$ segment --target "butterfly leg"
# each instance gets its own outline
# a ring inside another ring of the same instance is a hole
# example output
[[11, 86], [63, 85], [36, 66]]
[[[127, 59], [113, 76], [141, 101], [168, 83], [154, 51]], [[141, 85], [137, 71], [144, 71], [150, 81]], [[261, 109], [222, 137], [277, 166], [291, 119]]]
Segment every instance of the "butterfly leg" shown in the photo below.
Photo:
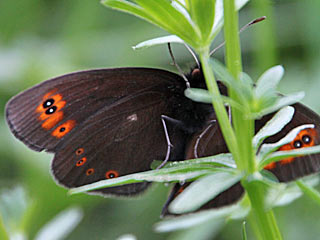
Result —
[[194, 154], [195, 158], [198, 158], [198, 154], [197, 150], [199, 143], [201, 139], [206, 133], [213, 125], [215, 122], [216, 124], [216, 120], [211, 120], [209, 123], [209, 124], [205, 129], [197, 138], [194, 148]]
[[167, 151], [166, 156], [164, 160], [156, 169], [160, 169], [161, 168], [166, 164], [169, 159], [171, 150], [173, 146], [171, 143], [167, 128], [166, 122], [165, 120], [169, 121], [174, 123], [181, 124], [181, 121], [171, 118], [165, 115], [161, 115], [161, 119], [163, 126], [165, 134], [165, 135], [167, 142]]

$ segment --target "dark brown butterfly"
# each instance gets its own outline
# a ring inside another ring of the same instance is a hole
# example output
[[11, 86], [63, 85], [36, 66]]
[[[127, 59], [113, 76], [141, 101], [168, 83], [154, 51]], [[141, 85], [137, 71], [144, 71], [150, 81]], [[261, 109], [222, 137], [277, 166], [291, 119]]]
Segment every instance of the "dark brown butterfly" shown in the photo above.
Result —
[[[11, 99], [6, 105], [6, 116], [8, 124], [13, 134], [33, 150], [51, 152], [55, 154], [52, 164], [52, 173], [58, 183], [68, 188], [73, 188], [101, 180], [122, 176], [127, 174], [149, 170], [153, 160], [165, 159], [171, 161], [207, 156], [228, 151], [219, 128], [215, 120], [214, 112], [210, 104], [198, 103], [192, 101], [184, 96], [185, 82], [179, 75], [158, 69], [136, 68], [119, 68], [84, 71], [66, 75], [46, 81], [23, 92]], [[288, 181], [318, 171], [320, 159], [318, 155], [313, 155], [284, 160], [279, 163], [268, 165], [268, 169], [274, 173], [281, 181]], [[284, 136], [290, 129], [303, 124], [312, 123], [316, 125], [315, 131], [300, 135], [287, 148], [291, 149], [297, 146], [297, 140], [301, 147], [317, 144], [319, 140], [319, 117], [303, 105], [295, 104], [296, 112], [292, 121], [283, 131], [266, 140], [272, 142]], [[150, 183], [139, 183], [97, 190], [94, 192], [105, 195], [128, 196], [142, 193]], [[201, 209], [221, 206], [235, 201], [242, 195], [243, 189], [239, 183], [205, 205]], [[202, 72], [196, 69], [187, 76], [192, 87], [205, 88]], [[164, 214], [168, 213], [167, 206], [188, 184], [182, 185], [176, 184], [164, 209]], [[272, 114], [256, 122], [257, 130], [263, 126]], [[220, 91], [226, 96], [226, 88], [220, 83]]]

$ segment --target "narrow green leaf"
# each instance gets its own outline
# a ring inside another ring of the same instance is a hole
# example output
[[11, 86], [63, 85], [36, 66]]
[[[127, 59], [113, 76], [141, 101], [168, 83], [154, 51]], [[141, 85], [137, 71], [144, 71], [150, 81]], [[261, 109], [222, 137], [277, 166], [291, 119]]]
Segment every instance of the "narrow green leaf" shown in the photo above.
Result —
[[[279, 206], [284, 206], [289, 204], [298, 198], [302, 196], [302, 192], [295, 182], [291, 182], [291, 183], [284, 184], [286, 183], [281, 183], [275, 184], [268, 190], [265, 201], [265, 206], [266, 210], [271, 209], [274, 207]], [[311, 175], [313, 176], [308, 176], [301, 179], [302, 180], [309, 186], [315, 186], [319, 183], [319, 179], [318, 175]]]
[[241, 72], [239, 77], [241, 82], [244, 82], [242, 83], [246, 86], [253, 86], [253, 81], [251, 77], [246, 73], [245, 72]]
[[153, 18], [142, 8], [136, 4], [133, 3], [126, 0], [102, 0], [101, 3], [106, 6], [120, 11], [126, 12], [146, 20], [154, 24], [158, 25], [160, 24], [157, 20]]
[[236, 165], [231, 153], [222, 153], [222, 154], [214, 155], [216, 156], [204, 157], [195, 159], [180, 161], [170, 162], [165, 165], [165, 168], [177, 167], [177, 165], [181, 167], [186, 166], [190, 166], [191, 168], [194, 164], [195, 165], [210, 163], [218, 167], [221, 166], [223, 167], [236, 168]]
[[308, 185], [301, 180], [297, 180], [299, 181], [296, 181], [297, 186], [309, 197], [313, 200], [318, 204], [320, 205], [320, 193], [315, 189], [311, 186]]
[[238, 210], [242, 208], [238, 204], [216, 209], [209, 210], [196, 213], [189, 214], [177, 217], [171, 218], [169, 218], [160, 222], [155, 225], [155, 230], [159, 232], [167, 232], [174, 231], [182, 229], [184, 229], [201, 224], [205, 222], [217, 220], [222, 220], [227, 217], [229, 216], [236, 211], [240, 211]]
[[183, 13], [179, 12], [176, 8], [171, 5], [170, 1], [164, 0], [136, 0], [136, 4], [126, 0], [103, 0], [102, 2], [105, 6], [132, 14], [139, 17], [144, 19], [160, 27], [173, 34], [178, 36], [189, 44], [194, 47], [198, 47], [197, 42], [198, 44], [199, 37], [195, 30]]
[[317, 146], [307, 147], [299, 149], [294, 150], [282, 151], [277, 151], [272, 153], [259, 164], [259, 169], [261, 169], [265, 166], [272, 162], [276, 162], [287, 158], [292, 157], [307, 155], [320, 153], [320, 145]]
[[296, 92], [298, 93], [293, 93], [286, 96], [281, 96], [272, 106], [265, 108], [258, 112], [251, 115], [252, 118], [258, 119], [270, 113], [272, 113], [286, 106], [294, 104], [298, 102], [302, 99], [303, 99], [305, 95], [304, 92]]
[[194, 101], [199, 102], [208, 103], [212, 103], [213, 99], [213, 97], [208, 90], [197, 88], [187, 88], [184, 93], [186, 97], [187, 97]]
[[168, 35], [170, 36], [166, 36], [152, 39], [145, 41], [142, 42], [133, 47], [134, 50], [138, 50], [147, 48], [153, 46], [162, 44], [175, 43], [184, 43], [182, 39], [174, 35]]
[[233, 159], [231, 153], [221, 154], [214, 156], [196, 159], [172, 162], [166, 164], [164, 168], [126, 175], [117, 178], [104, 180], [76, 188], [71, 189], [68, 193], [73, 194], [80, 193], [100, 189], [102, 188], [118, 186], [126, 184], [137, 183], [146, 181], [165, 182], [177, 182], [181, 181], [192, 180], [204, 175], [217, 171], [222, 172], [231, 172], [235, 170], [236, 166]]
[[192, 19], [196, 24], [200, 30], [202, 35], [202, 39], [205, 41], [209, 41], [209, 43], [212, 42], [208, 38], [211, 32], [214, 23], [215, 5], [215, 0], [200, 0], [202, 1], [196, 0], [190, 0], [189, 3], [190, 3], [190, 7], [191, 17]]
[[186, 17], [174, 7], [171, 5], [170, 1], [164, 0], [136, 0], [137, 3], [150, 14], [153, 18], [157, 20], [159, 26], [163, 28], [169, 32], [179, 37], [188, 43], [192, 46], [196, 48], [198, 47], [199, 35]]
[[[260, 170], [264, 166], [271, 162], [267, 157], [271, 152], [275, 151], [280, 147], [288, 143], [292, 142], [299, 132], [304, 129], [310, 128], [314, 128], [314, 125], [312, 124], [304, 124], [306, 125], [299, 126], [291, 130], [286, 136], [275, 143], [268, 143], [262, 144], [261, 148], [258, 154], [258, 158], [260, 159], [260, 164], [259, 162]], [[298, 150], [293, 150], [296, 151]]]
[[[212, 94], [207, 90], [202, 89], [198, 88], [187, 88], [184, 93], [186, 97], [187, 97], [196, 102], [208, 103], [212, 103], [212, 102], [217, 100], [217, 96], [216, 96]], [[221, 96], [222, 99], [224, 103], [225, 104], [243, 111], [245, 111], [245, 107], [240, 104], [229, 97], [223, 96]]]
[[[212, 172], [215, 169], [206, 167], [208, 168], [204, 168], [195, 170], [194, 168], [187, 171], [182, 169], [179, 174], [178, 170], [171, 168], [169, 171], [168, 169], [154, 170], [149, 171], [140, 173], [131, 174], [116, 178], [112, 179], [102, 180], [94, 183], [71, 189], [69, 191], [70, 194], [75, 194], [104, 188], [124, 185], [125, 184], [129, 184], [143, 182], [147, 181], [162, 182], [168, 182], [175, 181], [173, 182], [185, 181], [188, 179], [194, 179]], [[167, 170], [166, 173], [162, 170]], [[183, 170], [186, 172], [181, 171]], [[162, 173], [157, 173], [160, 172]]]
[[253, 97], [252, 86], [249, 81], [237, 81], [228, 70], [225, 66], [221, 64], [218, 60], [214, 59], [210, 59], [210, 62], [212, 66], [212, 68], [214, 72], [217, 76], [219, 80], [220, 81], [224, 83], [228, 88], [228, 89], [233, 91], [236, 92], [240, 99], [243, 103], [247, 103], [249, 101], [254, 98]]
[[269, 69], [264, 73], [262, 75], [258, 80], [256, 84], [255, 93], [258, 98], [264, 95], [269, 91], [275, 91], [275, 89], [282, 77], [284, 73], [284, 70], [282, 66], [278, 65]]
[[254, 137], [253, 140], [253, 145], [256, 150], [264, 140], [268, 137], [274, 135], [282, 130], [284, 126], [286, 126], [291, 120], [294, 114], [295, 109], [292, 107], [288, 106], [281, 109], [264, 125]]
[[239, 205], [239, 209], [236, 211], [230, 214], [231, 215], [227, 217], [227, 220], [235, 220], [244, 219], [249, 214], [251, 209], [251, 205], [250, 200], [247, 193], [245, 193], [241, 200], [237, 203]]
[[192, 183], [187, 189], [177, 196], [169, 206], [170, 212], [179, 214], [193, 211], [198, 209], [204, 204], [232, 186], [236, 183], [240, 181], [242, 175], [239, 173], [236, 175], [225, 172], [218, 172], [203, 177]]

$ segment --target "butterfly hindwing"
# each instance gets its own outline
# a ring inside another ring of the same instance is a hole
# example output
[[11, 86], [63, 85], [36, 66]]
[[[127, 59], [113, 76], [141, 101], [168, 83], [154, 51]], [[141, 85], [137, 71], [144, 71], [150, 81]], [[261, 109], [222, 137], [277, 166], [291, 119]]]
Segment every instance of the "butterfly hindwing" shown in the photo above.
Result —
[[[279, 148], [278, 151], [296, 149], [302, 147], [308, 147], [320, 144], [320, 117], [315, 113], [304, 105], [298, 103], [293, 105], [295, 109], [295, 113], [291, 121], [277, 134], [266, 139], [263, 143], [273, 143], [278, 141], [296, 127], [306, 124], [314, 124], [315, 128], [301, 131], [292, 142]], [[208, 122], [206, 126], [192, 137], [186, 149], [186, 159], [211, 156], [217, 154], [229, 152], [225, 142], [223, 138], [221, 130], [216, 122], [214, 122], [214, 117], [211, 117], [211, 122]], [[288, 182], [307, 175], [320, 171], [320, 154], [314, 154], [285, 159], [267, 165], [265, 169], [272, 172], [280, 182]], [[237, 202], [243, 196], [244, 190], [239, 182], [227, 190], [221, 193], [215, 198], [211, 200], [196, 211], [207, 209], [220, 207]], [[168, 209], [169, 204], [183, 191], [192, 183], [186, 183], [182, 185], [178, 183], [175, 184], [163, 209], [162, 214], [167, 215], [173, 214]], [[269, 114], [260, 119], [255, 121], [255, 131], [256, 133], [271, 119], [274, 114]]]

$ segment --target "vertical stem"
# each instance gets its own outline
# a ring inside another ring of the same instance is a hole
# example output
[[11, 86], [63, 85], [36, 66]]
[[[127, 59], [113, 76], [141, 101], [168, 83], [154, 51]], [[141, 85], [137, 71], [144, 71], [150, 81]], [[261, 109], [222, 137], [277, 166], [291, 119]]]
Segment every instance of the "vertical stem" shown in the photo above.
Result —
[[[264, 206], [264, 192], [263, 185], [256, 182], [251, 182], [245, 183], [244, 186], [249, 196], [252, 207], [251, 219], [254, 221], [256, 234], [259, 239], [268, 240], [278, 239], [277, 240], [282, 239], [281, 235], [276, 223], [272, 210], [265, 211]], [[245, 118], [246, 113], [240, 111], [236, 109], [232, 109], [232, 119], [238, 146], [239, 156], [240, 156], [238, 168], [247, 172], [247, 175], [253, 174], [256, 170], [255, 154], [252, 143], [252, 139], [254, 135], [254, 121]], [[242, 71], [241, 60], [240, 44], [238, 30], [238, 15], [235, 9], [235, 4], [234, 0], [224, 0], [224, 13], [225, 29], [226, 51], [226, 63], [229, 70], [235, 79], [239, 80], [239, 75]], [[236, 101], [240, 101], [236, 93], [229, 90], [229, 94], [232, 99]]]
[[213, 104], [214, 109], [217, 116], [218, 122], [221, 129], [229, 150], [234, 156], [236, 163], [238, 159], [236, 159], [238, 148], [234, 132], [231, 125], [222, 99], [219, 90], [218, 86], [216, 82], [211, 68], [209, 62], [209, 49], [200, 52], [200, 59], [202, 68], [205, 78], [206, 82], [209, 92], [213, 94], [216, 97], [212, 104]]
[[264, 210], [264, 190], [262, 184], [258, 184], [254, 182], [247, 184], [246, 188], [251, 202], [252, 208], [251, 216], [250, 217], [251, 223], [255, 225], [254, 229], [259, 239], [268, 240], [281, 240], [282, 238], [281, 234], [277, 225], [276, 220], [274, 214], [272, 210]]
[[[226, 50], [226, 63], [229, 70], [236, 80], [238, 78], [241, 71], [242, 73], [240, 44], [238, 30], [238, 16], [237, 12], [235, 8], [234, 0], [224, 0], [224, 12], [225, 28]], [[241, 170], [246, 170], [250, 173], [253, 173], [256, 169], [255, 163], [254, 152], [252, 144], [252, 139], [254, 135], [254, 121], [246, 118], [244, 113], [237, 109], [233, 108], [232, 111], [232, 119], [236, 137], [238, 141], [239, 151], [240, 158], [238, 168]], [[240, 101], [235, 92], [229, 90], [229, 96], [238, 103]]]

